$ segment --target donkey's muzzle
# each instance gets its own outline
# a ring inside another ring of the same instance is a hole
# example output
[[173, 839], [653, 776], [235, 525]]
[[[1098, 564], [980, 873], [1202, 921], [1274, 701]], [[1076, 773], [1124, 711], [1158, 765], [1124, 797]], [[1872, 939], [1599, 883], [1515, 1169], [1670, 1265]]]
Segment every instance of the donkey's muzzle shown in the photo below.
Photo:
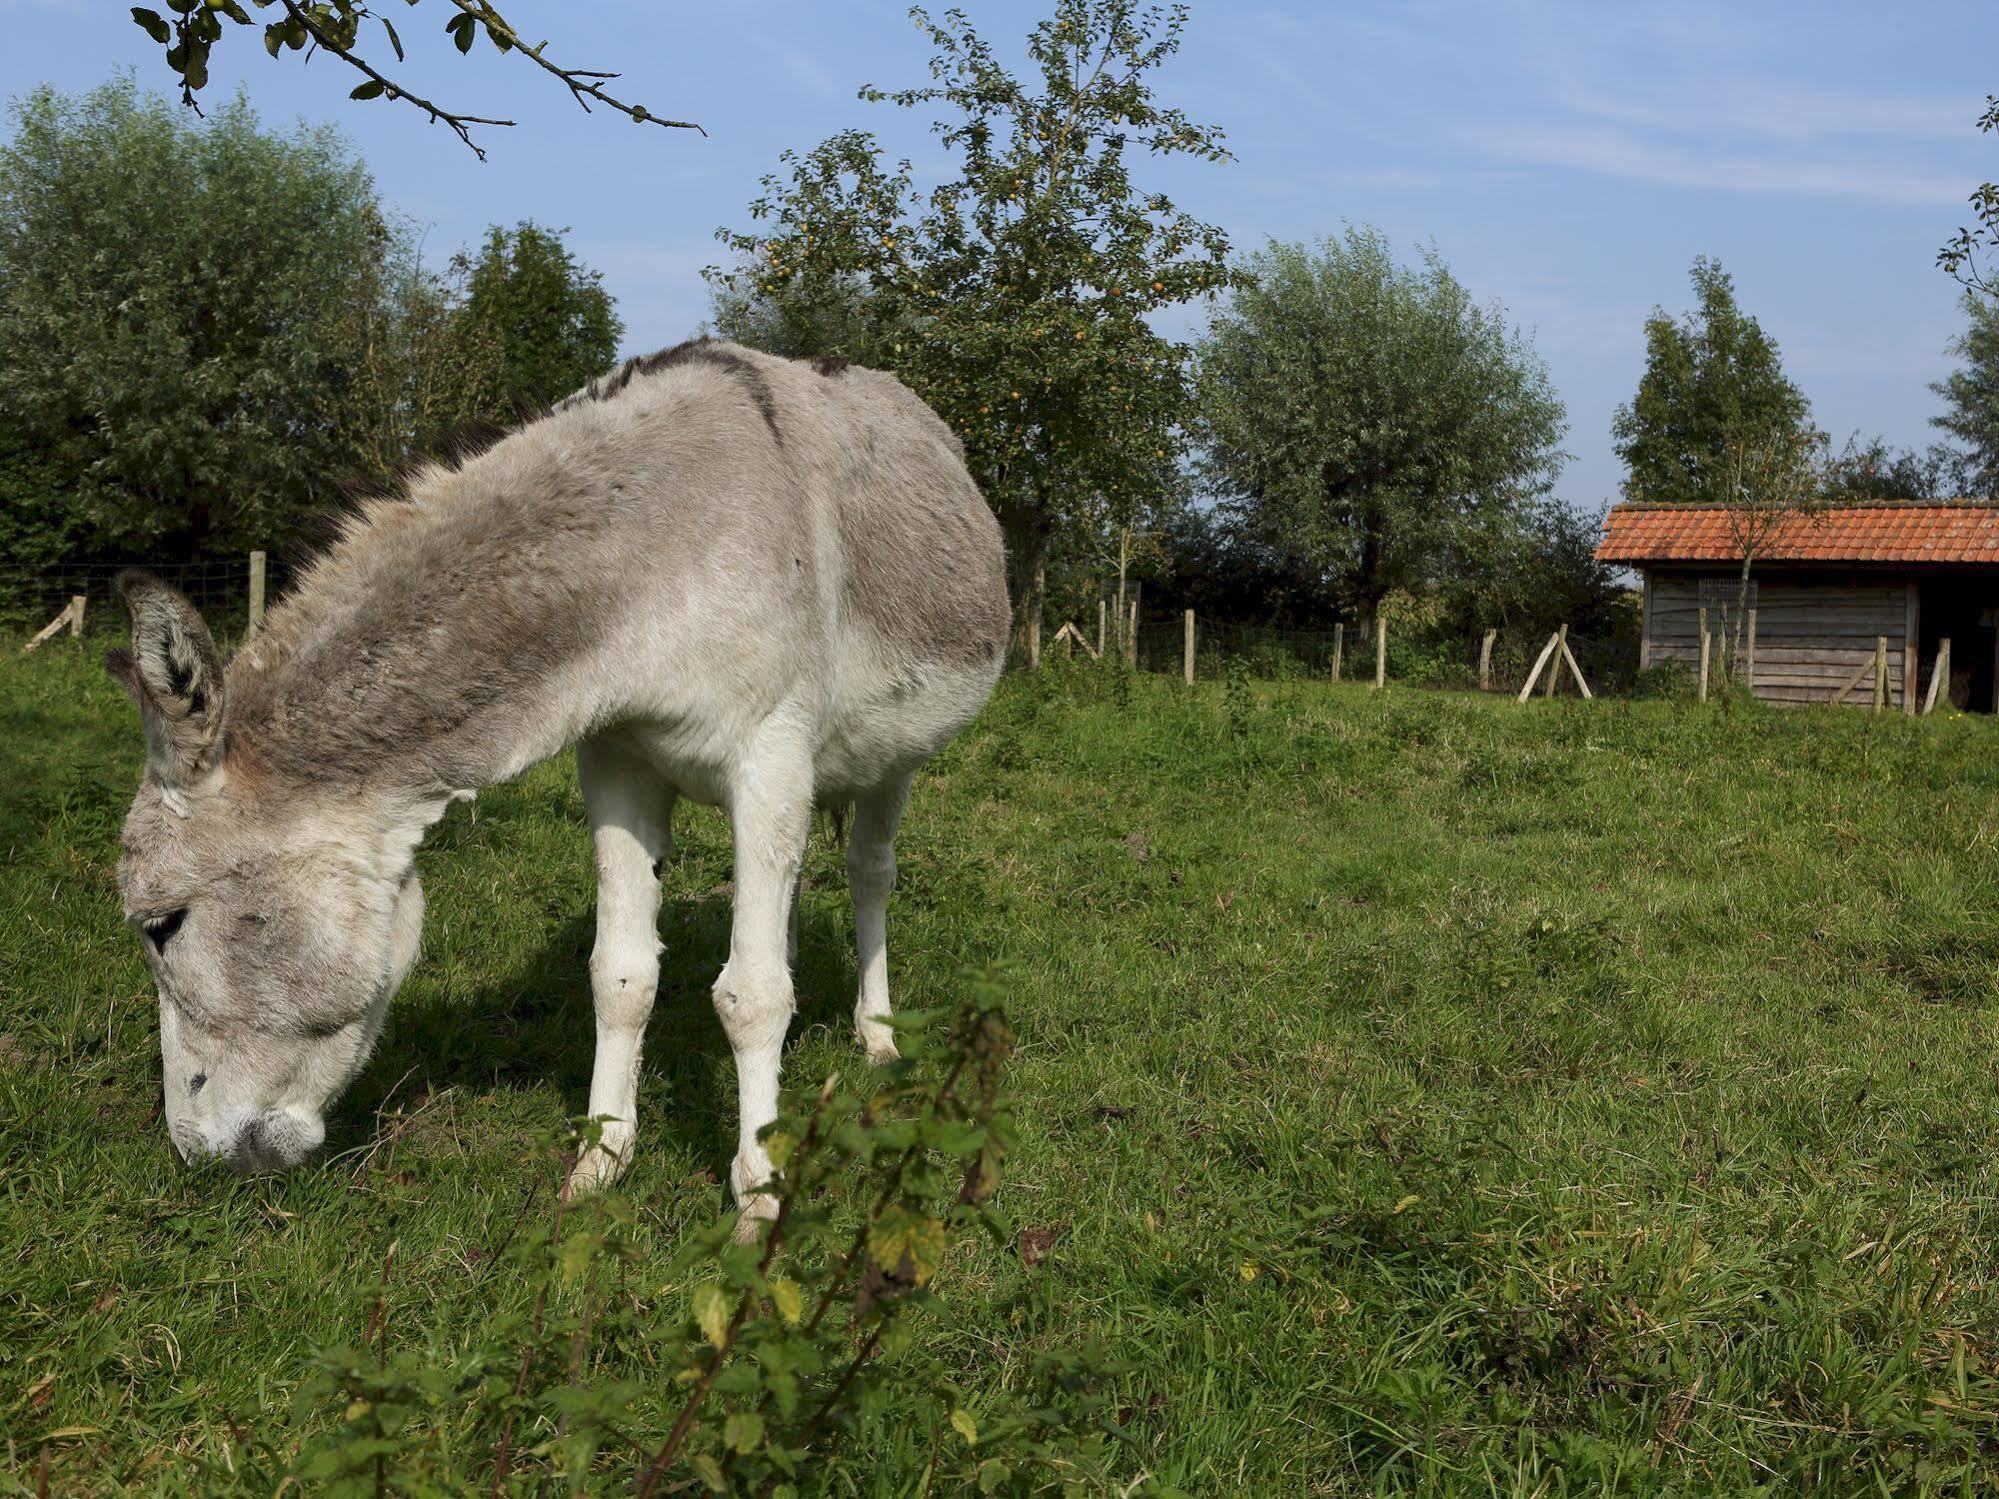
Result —
[[319, 1121], [288, 1112], [281, 1111], [250, 1117], [225, 1140], [219, 1152], [233, 1170], [241, 1174], [290, 1168], [301, 1164], [319, 1149], [324, 1139], [324, 1127]]

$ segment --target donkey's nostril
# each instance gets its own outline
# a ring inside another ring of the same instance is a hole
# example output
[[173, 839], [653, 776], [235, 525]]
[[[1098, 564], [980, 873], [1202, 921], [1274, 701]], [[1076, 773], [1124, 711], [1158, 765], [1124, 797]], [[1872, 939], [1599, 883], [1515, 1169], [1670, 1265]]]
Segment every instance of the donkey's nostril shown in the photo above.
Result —
[[192, 1076], [189, 1082], [189, 1090], [190, 1096], [198, 1094], [208, 1080], [205, 1073], [198, 1072]]

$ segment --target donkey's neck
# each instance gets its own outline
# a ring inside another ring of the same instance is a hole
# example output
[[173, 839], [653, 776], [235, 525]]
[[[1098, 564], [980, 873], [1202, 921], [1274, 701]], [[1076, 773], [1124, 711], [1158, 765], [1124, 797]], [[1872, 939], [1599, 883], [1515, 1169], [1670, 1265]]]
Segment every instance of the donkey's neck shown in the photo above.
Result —
[[599, 646], [616, 609], [605, 582], [618, 576], [608, 534], [614, 506], [583, 492], [562, 470], [560, 449], [521, 435], [455, 473], [434, 469], [413, 484], [411, 500], [372, 505], [271, 614], [266, 632], [232, 659], [227, 676], [231, 751], [317, 783], [350, 783], [432, 797], [503, 781], [574, 742], [601, 708], [590, 696], [595, 673], [575, 669]]

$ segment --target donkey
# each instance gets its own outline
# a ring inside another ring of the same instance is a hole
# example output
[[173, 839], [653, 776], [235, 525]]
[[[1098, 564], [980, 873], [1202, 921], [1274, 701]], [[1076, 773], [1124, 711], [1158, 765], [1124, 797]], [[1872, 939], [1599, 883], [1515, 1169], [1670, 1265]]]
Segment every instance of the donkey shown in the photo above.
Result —
[[1010, 623], [999, 530], [947, 425], [893, 377], [834, 359], [800, 363], [705, 339], [625, 363], [483, 451], [414, 474], [400, 499], [370, 501], [224, 668], [206, 625], [180, 594], [143, 571], [121, 575], [133, 646], [106, 659], [140, 709], [147, 752], [142, 782], [124, 828], [119, 886], [157, 981], [168, 1135], [182, 1157], [218, 1156], [244, 1172], [298, 1164], [324, 1142], [323, 1111], [361, 1070], [417, 952], [423, 905], [413, 854], [450, 804], [574, 745], [599, 875], [595, 941], [589, 964], [597, 1033], [589, 1106], [602, 1137], [571, 1169], [573, 1190], [609, 1183], [630, 1163], [642, 1040], [658, 984], [660, 881], [677, 797], [724, 808], [731, 822], [736, 876], [730, 951], [712, 993], [738, 1069], [739, 1141], [730, 1176], [744, 1231], [774, 1211], [759, 1130], [775, 1117], [781, 1049], [793, 1009], [798, 880], [814, 804], [853, 806], [846, 858], [858, 938], [857, 1035], [874, 1063], [893, 1060], [885, 944], [896, 832], [913, 772], [978, 712], [999, 674]]

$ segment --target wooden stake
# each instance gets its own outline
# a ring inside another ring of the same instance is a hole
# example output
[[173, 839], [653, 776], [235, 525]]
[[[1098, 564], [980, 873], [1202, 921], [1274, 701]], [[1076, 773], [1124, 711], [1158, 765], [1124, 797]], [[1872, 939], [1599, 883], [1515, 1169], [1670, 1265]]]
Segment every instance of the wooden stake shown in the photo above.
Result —
[[1560, 652], [1573, 676], [1584, 700], [1592, 699], [1593, 695], [1571, 650], [1566, 643], [1566, 626], [1558, 636]]
[[1135, 668], [1137, 664], [1137, 638], [1140, 608], [1140, 583], [1133, 581], [1129, 607], [1129, 623], [1126, 646], [1128, 664]]
[[1711, 637], [1705, 626], [1705, 609], [1700, 611], [1701, 620], [1698, 701], [1705, 703], [1708, 696], [1711, 644]]
[[1526, 681], [1518, 695], [1517, 702], [1523, 705], [1532, 693], [1541, 672], [1555, 651], [1559, 642], [1559, 636], [1552, 635], [1536, 659]]
[[1332, 657], [1331, 680], [1335, 683], [1341, 682], [1343, 647], [1344, 623], [1335, 623]]
[[1191, 685], [1195, 677], [1195, 615], [1193, 610], [1187, 609], [1184, 614], [1183, 678], [1186, 684]]
[[1933, 667], [1932, 675], [1928, 690], [1921, 707], [1921, 712], [1925, 717], [1934, 710], [1941, 690], [1945, 688], [1949, 680], [1951, 643], [1947, 636], [1939, 640], [1939, 648]]
[[1481, 692], [1491, 688], [1491, 655], [1497, 633], [1496, 629], [1489, 628], [1483, 634], [1479, 660], [1479, 683]]
[[1840, 705], [1853, 691], [1874, 667], [1874, 663], [1871, 657], [1859, 666], [1845, 684], [1831, 699], [1832, 705]]
[[76, 635], [81, 635], [83, 616], [84, 596], [79, 595], [71, 597], [60, 613], [23, 646], [23, 654], [32, 651], [67, 627]]
[[1382, 690], [1385, 686], [1385, 667], [1386, 629], [1385, 616], [1378, 613], [1375, 622], [1376, 648], [1374, 686], [1375, 690]]
[[1887, 668], [1887, 636], [1878, 636], [1877, 641], [1877, 650], [1875, 654], [1875, 675], [1874, 680], [1873, 711], [1878, 713], [1884, 708], [1887, 696], [1888, 673]]
[[1108, 606], [1106, 599], [1100, 597], [1097, 622], [1095, 658], [1101, 660], [1105, 648]]
[[[253, 639], [260, 629], [265, 615], [266, 593], [266, 553], [262, 550], [252, 550], [249, 555], [249, 614], [247, 636]], [[1034, 646], [1038, 655], [1038, 631]]]
[[1556, 660], [1545, 681], [1544, 695], [1551, 698], [1554, 694], [1559, 680], [1562, 658], [1567, 654], [1566, 639], [1567, 626], [1564, 622], [1557, 631], [1558, 652]]
[[1749, 608], [1746, 615], [1747, 628], [1746, 639], [1745, 683], [1753, 696], [1755, 689], [1757, 635], [1757, 609]]

